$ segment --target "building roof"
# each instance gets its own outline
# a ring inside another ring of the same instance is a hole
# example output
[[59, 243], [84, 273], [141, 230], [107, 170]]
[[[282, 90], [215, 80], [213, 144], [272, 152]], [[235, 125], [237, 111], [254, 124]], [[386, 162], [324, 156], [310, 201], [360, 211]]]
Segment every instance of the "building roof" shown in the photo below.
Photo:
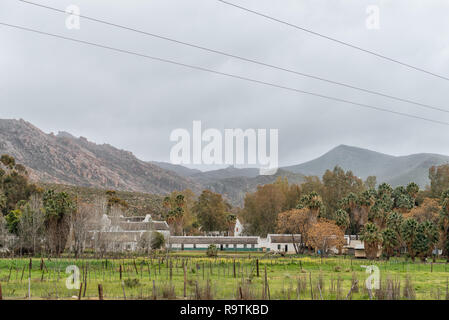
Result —
[[170, 244], [229, 244], [258, 244], [259, 237], [255, 236], [235, 237], [227, 237], [219, 236], [215, 237], [201, 236], [170, 236]]
[[94, 237], [98, 240], [110, 242], [138, 242], [141, 236], [141, 232], [135, 231], [109, 231], [107, 232], [99, 232], [95, 233]]
[[120, 222], [119, 225], [120, 228], [125, 231], [143, 231], [150, 230], [152, 226], [151, 223], [145, 222]]
[[120, 228], [125, 231], [145, 231], [153, 229], [157, 231], [160, 231], [169, 230], [169, 228], [168, 224], [164, 221], [153, 221], [151, 222], [120, 222], [119, 225]]
[[153, 221], [153, 225], [155, 230], [169, 230], [169, 227], [166, 221]]
[[301, 235], [299, 234], [295, 234], [294, 237], [290, 234], [268, 234], [267, 238], [270, 238], [271, 243], [293, 243], [293, 238], [295, 242], [296, 243], [297, 243], [301, 241]]

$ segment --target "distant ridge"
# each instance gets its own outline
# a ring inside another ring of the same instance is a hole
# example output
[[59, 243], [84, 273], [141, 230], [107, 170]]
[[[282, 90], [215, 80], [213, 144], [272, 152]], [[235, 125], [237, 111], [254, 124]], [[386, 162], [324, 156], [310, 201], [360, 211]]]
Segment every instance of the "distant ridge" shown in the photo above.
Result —
[[344, 145], [340, 145], [321, 156], [313, 160], [297, 165], [285, 167], [282, 169], [306, 175], [315, 175], [321, 177], [327, 169], [332, 169], [337, 165], [346, 170], [350, 170], [356, 175], [364, 179], [371, 175], [376, 176], [378, 183], [387, 182], [394, 186], [403, 185], [413, 181], [420, 185], [423, 189], [429, 183], [428, 174], [428, 169], [433, 166], [449, 163], [449, 156], [423, 153], [406, 156], [393, 156], [361, 148]]
[[305, 176], [315, 175], [321, 178], [327, 169], [331, 170], [337, 165], [352, 172], [363, 179], [371, 175], [376, 176], [378, 183], [387, 182], [394, 186], [403, 185], [413, 181], [418, 183], [422, 189], [429, 183], [428, 170], [431, 166], [449, 163], [449, 156], [422, 153], [405, 156], [393, 156], [357, 147], [341, 145], [313, 160], [301, 164], [280, 168], [274, 176], [259, 176], [259, 169], [229, 167], [222, 169], [203, 172], [198, 170], [163, 162], [147, 162], [137, 159], [131, 152], [119, 149], [107, 144], [96, 144], [82, 137], [78, 138], [67, 132], [60, 132], [56, 135], [47, 134], [24, 120], [0, 120], [0, 154], [10, 154], [27, 167], [33, 180], [44, 182], [96, 188], [159, 194], [164, 194], [177, 190], [190, 189], [198, 194], [205, 188], [220, 193], [233, 205], [242, 205], [245, 194], [253, 191], [260, 185], [274, 182], [279, 177], [287, 177], [290, 183], [302, 183]]

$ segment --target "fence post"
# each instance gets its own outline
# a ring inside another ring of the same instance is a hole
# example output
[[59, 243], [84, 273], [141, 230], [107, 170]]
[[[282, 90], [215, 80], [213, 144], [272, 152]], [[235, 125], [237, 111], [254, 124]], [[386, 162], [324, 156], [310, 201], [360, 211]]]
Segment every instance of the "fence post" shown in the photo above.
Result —
[[126, 300], [126, 296], [124, 283], [122, 280], [121, 283], [123, 294], [124, 300]]
[[82, 292], [83, 283], [80, 283], [79, 293], [78, 296], [78, 300], [81, 300], [81, 296]]
[[183, 261], [184, 280], [184, 289], [183, 293], [184, 295], [184, 299], [186, 296], [186, 284], [187, 280], [186, 273], [186, 264], [185, 266]]
[[99, 300], [103, 300], [103, 289], [102, 284], [98, 284]]
[[2, 291], [1, 282], [0, 284], [0, 300], [3, 300], [2, 295]]
[[257, 273], [257, 277], [259, 277], [259, 259], [256, 259], [256, 265]]

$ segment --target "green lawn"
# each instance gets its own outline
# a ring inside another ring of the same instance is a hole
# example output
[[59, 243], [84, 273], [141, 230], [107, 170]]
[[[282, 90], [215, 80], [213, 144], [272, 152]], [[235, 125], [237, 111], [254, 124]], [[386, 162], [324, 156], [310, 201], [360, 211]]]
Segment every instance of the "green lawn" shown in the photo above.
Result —
[[[30, 286], [32, 299], [71, 299], [79, 294], [79, 289], [66, 289], [66, 280], [69, 275], [65, 273], [66, 267], [74, 264], [79, 268], [82, 283], [86, 273], [87, 279], [86, 291], [82, 288], [82, 299], [98, 299], [98, 284], [102, 284], [104, 299], [123, 299], [125, 294], [127, 299], [184, 299], [184, 285], [186, 289], [186, 299], [204, 298], [225, 299], [251, 298], [290, 299], [339, 299], [345, 299], [351, 287], [355, 288], [349, 298], [354, 299], [369, 299], [370, 295], [365, 286], [365, 280], [369, 275], [362, 266], [373, 265], [379, 267], [381, 279], [381, 289], [372, 291], [373, 299], [411, 298], [422, 299], [446, 299], [449, 266], [442, 260], [432, 264], [407, 261], [403, 258], [396, 258], [389, 261], [371, 261], [346, 257], [334, 257], [324, 258], [308, 256], [289, 256], [285, 257], [267, 256], [261, 253], [241, 253], [235, 254], [225, 253], [215, 258], [207, 258], [204, 252], [179, 252], [168, 256], [141, 257], [134, 259], [80, 259], [76, 260], [67, 258], [53, 259], [43, 258], [43, 265], [40, 258], [32, 259], [31, 277]], [[4, 299], [27, 299], [29, 270], [29, 259], [0, 259], [0, 282]], [[184, 264], [186, 271], [186, 282], [184, 282]], [[257, 274], [257, 259], [259, 267], [259, 278]], [[122, 281], [120, 281], [120, 269], [122, 269]], [[358, 280], [358, 288], [352, 285]]]

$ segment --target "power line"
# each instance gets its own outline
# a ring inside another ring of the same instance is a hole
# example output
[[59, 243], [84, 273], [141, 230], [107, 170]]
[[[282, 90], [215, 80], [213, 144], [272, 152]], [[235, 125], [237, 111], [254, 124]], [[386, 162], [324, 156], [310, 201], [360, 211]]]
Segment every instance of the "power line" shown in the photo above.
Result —
[[449, 122], [440, 121], [438, 120], [430, 119], [415, 115], [391, 110], [376, 106], [356, 102], [313, 92], [306, 91], [295, 88], [280, 85], [255, 79], [237, 75], [214, 70], [198, 66], [183, 63], [171, 60], [152, 56], [118, 48], [68, 37], [16, 25], [0, 22], [0, 25], [48, 36], [69, 41], [106, 49], [117, 52], [123, 53], [170, 64], [196, 70], [242, 80], [254, 83], [281, 89], [289, 91], [308, 95], [318, 97], [329, 100], [335, 101], [378, 111], [399, 115], [410, 118], [422, 120], [430, 122], [449, 126]]
[[[153, 37], [160, 39], [194, 48], [228, 57], [274, 69], [321, 81], [367, 93], [384, 97], [398, 101], [412, 104], [423, 108], [449, 113], [449, 110], [444, 108], [418, 102], [408, 99], [402, 98], [372, 90], [366, 89], [352, 85], [304, 73], [294, 70], [255, 60], [217, 50], [179, 40], [129, 27], [103, 20], [79, 14], [73, 14], [84, 19], [115, 27]], [[56, 8], [28, 1], [24, 0], [17, 0], [19, 1], [28, 4], [58, 12], [59, 13], [67, 14], [66, 11]]]
[[386, 60], [406, 67], [412, 69], [416, 70], [441, 79], [449, 81], [448, 77], [441, 75], [435, 73], [409, 64], [384, 55], [358, 46], [323, 34], [285, 21], [281, 20], [260, 12], [252, 10], [248, 8], [232, 3], [222, 0], [216, 0], [222, 3], [242, 10], [271, 20], [303, 31], [308, 33], [337, 43], [363, 52], [377, 57]]

